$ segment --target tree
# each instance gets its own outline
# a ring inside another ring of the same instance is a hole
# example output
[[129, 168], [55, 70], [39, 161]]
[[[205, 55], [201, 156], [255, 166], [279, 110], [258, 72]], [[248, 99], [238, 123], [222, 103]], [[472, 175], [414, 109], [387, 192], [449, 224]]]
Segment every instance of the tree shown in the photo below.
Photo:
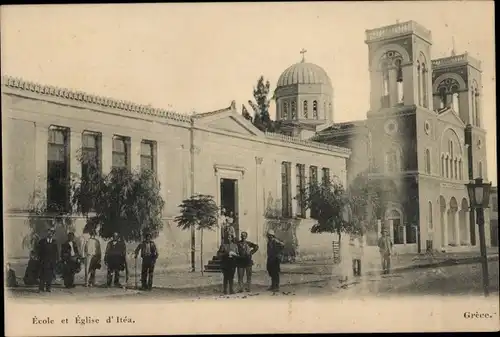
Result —
[[[193, 228], [200, 231], [201, 249], [200, 255], [201, 267], [201, 272], [203, 276], [203, 230], [213, 230], [218, 224], [218, 215], [219, 209], [213, 197], [209, 195], [194, 195], [189, 198], [184, 200], [179, 206], [181, 209], [181, 214], [176, 217], [177, 226], [183, 230], [190, 230]], [[195, 271], [194, 258], [192, 261], [192, 271]], [[192, 245], [192, 246], [194, 250], [194, 245]]]
[[56, 212], [52, 211], [55, 207], [55, 205], [48, 205], [45, 193], [37, 188], [30, 197], [27, 210], [28, 216], [27, 222], [28, 228], [28, 233], [22, 238], [22, 247], [33, 250], [49, 227], [54, 227], [56, 232], [56, 240], [60, 243], [64, 241], [68, 232], [75, 230], [74, 226], [73, 219], [70, 213], [60, 211]]
[[160, 194], [160, 185], [154, 172], [149, 170], [131, 171], [127, 168], [113, 168], [109, 174], [102, 174], [97, 162], [91, 158], [81, 155], [79, 159], [82, 165], [83, 176], [74, 177], [71, 185], [72, 199], [75, 212], [86, 216], [87, 222], [84, 231], [98, 230], [99, 236], [106, 239], [111, 238], [115, 231], [126, 241], [140, 241], [143, 233], [147, 231], [153, 238], [158, 236], [159, 232], [163, 227], [162, 214], [165, 203]]
[[353, 233], [355, 230], [352, 222], [345, 220], [344, 214], [348, 205], [347, 195], [341, 183], [331, 181], [327, 180], [320, 183], [313, 182], [307, 187], [302, 190], [304, 203], [307, 208], [311, 209], [311, 217], [318, 222], [310, 228], [312, 233], [338, 233], [340, 242], [341, 232]]
[[273, 129], [273, 122], [270, 117], [269, 110], [271, 99], [269, 98], [270, 88], [270, 82], [265, 80], [262, 75], [258, 80], [256, 87], [254, 87], [253, 91], [253, 95], [255, 102], [249, 100], [248, 103], [252, 108], [254, 112], [253, 124], [262, 131], [270, 131], [270, 129]]

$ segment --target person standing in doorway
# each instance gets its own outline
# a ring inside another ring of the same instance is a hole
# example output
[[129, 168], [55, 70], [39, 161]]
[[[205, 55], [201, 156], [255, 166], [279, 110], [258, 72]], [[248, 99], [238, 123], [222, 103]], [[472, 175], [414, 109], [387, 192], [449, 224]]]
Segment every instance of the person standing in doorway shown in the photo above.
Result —
[[224, 294], [228, 294], [228, 286], [229, 288], [229, 293], [234, 295], [234, 278], [237, 265], [238, 250], [238, 246], [235, 242], [234, 238], [231, 233], [228, 236], [228, 242], [221, 245], [217, 254], [221, 259], [221, 264], [223, 276], [223, 290]]
[[85, 244], [84, 248], [85, 260], [86, 276], [89, 276], [86, 280], [86, 286], [91, 287], [95, 285], [95, 276], [96, 270], [101, 268], [101, 261], [102, 255], [100, 243], [96, 236], [96, 231], [91, 229], [90, 233], [90, 237]]
[[267, 234], [268, 243], [267, 244], [267, 263], [266, 265], [268, 273], [271, 279], [271, 285], [268, 290], [275, 292], [279, 292], [280, 282], [280, 268], [282, 253], [284, 247], [284, 243], [276, 238], [274, 230], [269, 230]]
[[[224, 238], [223, 242], [226, 243], [233, 243], [236, 238], [236, 232], [234, 226], [234, 219], [232, 215], [234, 213], [230, 212], [225, 218], [225, 222], [223, 230], [224, 234], [223, 236]], [[233, 242], [232, 240], [231, 242], [229, 238], [231, 235]]]
[[238, 251], [239, 257], [237, 261], [237, 267], [239, 292], [243, 292], [243, 279], [246, 273], [246, 278], [247, 282], [246, 291], [251, 292], [251, 282], [253, 261], [252, 256], [256, 253], [258, 249], [258, 245], [251, 242], [247, 240], [248, 233], [244, 231], [241, 234], [241, 239], [238, 243]]
[[153, 283], [153, 277], [155, 264], [158, 257], [158, 253], [157, 248], [155, 244], [152, 240], [152, 237], [150, 233], [146, 233], [144, 241], [139, 244], [135, 251], [135, 256], [136, 260], [140, 250], [142, 259], [141, 270], [141, 280], [142, 290], [151, 290]]
[[42, 292], [43, 291], [50, 292], [55, 273], [55, 269], [59, 258], [58, 250], [58, 246], [56, 241], [54, 237], [55, 233], [55, 228], [50, 228], [47, 233], [47, 237], [39, 241], [37, 245], [37, 249], [36, 255], [39, 260], [39, 268], [40, 273], [39, 282], [39, 291]]
[[107, 267], [107, 286], [110, 287], [113, 280], [114, 286], [120, 287], [120, 271], [127, 269], [126, 262], [126, 245], [121, 239], [118, 233], [114, 232], [112, 239], [107, 245], [104, 260]]
[[74, 288], [75, 286], [74, 282], [75, 274], [80, 271], [80, 255], [79, 251], [78, 246], [75, 242], [75, 237], [73, 232], [68, 233], [68, 238], [66, 242], [62, 244], [61, 249], [61, 260], [63, 263], [63, 275], [64, 284], [66, 288]]
[[378, 241], [378, 245], [381, 258], [382, 269], [382, 273], [384, 274], [388, 274], [390, 273], [391, 263], [391, 257], [393, 249], [393, 243], [387, 230], [383, 229], [381, 234], [382, 234]]

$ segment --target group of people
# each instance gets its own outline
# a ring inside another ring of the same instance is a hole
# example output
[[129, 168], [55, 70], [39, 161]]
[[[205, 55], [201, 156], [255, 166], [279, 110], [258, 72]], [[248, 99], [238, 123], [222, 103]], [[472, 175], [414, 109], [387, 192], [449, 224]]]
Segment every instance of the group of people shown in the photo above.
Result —
[[[223, 275], [223, 290], [224, 294], [234, 294], [234, 278], [236, 270], [238, 277], [238, 292], [251, 291], [251, 287], [253, 260], [253, 256], [259, 249], [258, 245], [248, 240], [248, 233], [243, 230], [239, 241], [236, 240], [235, 230], [233, 226], [227, 225], [223, 228], [223, 241], [217, 253], [221, 260], [221, 267]], [[271, 279], [271, 285], [269, 290], [275, 292], [279, 291], [279, 280], [281, 257], [284, 246], [283, 242], [276, 238], [274, 231], [269, 230], [267, 234], [268, 243], [267, 244], [267, 270]], [[246, 274], [246, 285], [244, 288], [243, 283]]]
[[[364, 255], [364, 246], [363, 237], [360, 235], [344, 235], [341, 239], [341, 273], [340, 282], [347, 282], [349, 275], [355, 276], [362, 276], [362, 262]], [[382, 274], [389, 274], [391, 266], [391, 257], [393, 253], [393, 243], [387, 230], [383, 228], [377, 243], [379, 250], [382, 270]]]
[[[30, 254], [30, 259], [23, 280], [26, 285], [34, 285], [38, 283], [40, 292], [50, 292], [56, 273], [60, 272], [65, 288], [75, 288], [75, 275], [80, 272], [83, 264], [85, 269], [85, 286], [90, 287], [95, 286], [96, 271], [102, 268], [102, 255], [100, 242], [96, 237], [96, 232], [91, 230], [89, 239], [85, 242], [82, 253], [75, 239], [74, 233], [68, 233], [67, 239], [61, 246], [60, 252], [56, 241], [54, 228], [49, 228], [46, 237], [40, 240]], [[114, 233], [107, 245], [104, 256], [104, 263], [107, 268], [107, 279], [105, 284], [109, 287], [113, 286], [121, 287], [120, 280], [120, 273], [125, 271], [126, 282], [128, 282], [129, 271], [126, 256], [126, 245], [118, 233]], [[137, 247], [134, 252], [135, 259], [141, 252], [142, 263], [141, 278], [142, 290], [152, 290], [154, 267], [159, 254], [155, 244], [151, 238], [151, 234], [145, 232], [144, 239]]]

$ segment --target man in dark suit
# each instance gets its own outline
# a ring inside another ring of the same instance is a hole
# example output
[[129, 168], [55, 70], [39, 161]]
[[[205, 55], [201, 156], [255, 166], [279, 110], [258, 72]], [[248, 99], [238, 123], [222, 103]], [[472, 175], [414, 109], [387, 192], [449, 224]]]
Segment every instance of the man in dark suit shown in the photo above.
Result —
[[80, 262], [80, 254], [78, 246], [74, 239], [74, 233], [70, 232], [68, 235], [68, 239], [61, 247], [61, 260], [63, 263], [63, 276], [64, 284], [66, 288], [74, 288], [75, 286], [74, 281], [75, 273], [79, 272], [81, 267]]
[[54, 238], [55, 232], [55, 228], [50, 228], [47, 233], [47, 237], [39, 241], [37, 247], [37, 255], [39, 259], [40, 272], [39, 285], [39, 291], [42, 292], [43, 291], [50, 292], [53, 279], [54, 279], [55, 268], [58, 261], [59, 254], [58, 253], [58, 248], [56, 240]]
[[267, 248], [267, 270], [271, 279], [271, 286], [268, 290], [275, 292], [279, 292], [280, 282], [280, 268], [282, 253], [284, 247], [284, 243], [276, 238], [274, 230], [269, 230], [267, 234], [268, 241]]
[[136, 260], [140, 250], [142, 259], [141, 278], [142, 290], [150, 290], [152, 289], [154, 269], [156, 261], [158, 257], [158, 252], [157, 248], [155, 244], [152, 240], [152, 237], [150, 233], [146, 233], [144, 241], [139, 244], [135, 251], [135, 256]]
[[121, 239], [118, 233], [114, 233], [111, 241], [107, 245], [105, 253], [104, 261], [107, 266], [107, 286], [110, 287], [112, 282], [113, 282], [115, 286], [119, 287], [121, 286], [119, 281], [120, 275], [120, 271], [126, 270], [127, 267], [126, 262], [126, 247], [125, 243]]

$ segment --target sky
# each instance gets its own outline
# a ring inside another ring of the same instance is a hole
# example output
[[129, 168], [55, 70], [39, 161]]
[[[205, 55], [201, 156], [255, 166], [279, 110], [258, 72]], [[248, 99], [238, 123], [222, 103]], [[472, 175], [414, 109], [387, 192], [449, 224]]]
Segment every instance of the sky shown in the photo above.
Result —
[[368, 48], [364, 42], [366, 30], [413, 19], [433, 32], [432, 58], [449, 56], [454, 42], [457, 55], [466, 51], [483, 62], [483, 117], [487, 131], [488, 172], [490, 180], [496, 185], [496, 160], [494, 12], [493, 2], [483, 1], [413, 2], [354, 2], [163, 4], [74, 5], [1, 6], [1, 51], [2, 75], [21, 77], [28, 80], [169, 109], [182, 113], [211, 111], [227, 107], [235, 99], [238, 108], [252, 98], [252, 89], [261, 74], [270, 81], [272, 91], [280, 75], [287, 67], [301, 60], [300, 49], [306, 48], [306, 60], [324, 67], [331, 79], [334, 90], [335, 122], [364, 119], [369, 108]]

